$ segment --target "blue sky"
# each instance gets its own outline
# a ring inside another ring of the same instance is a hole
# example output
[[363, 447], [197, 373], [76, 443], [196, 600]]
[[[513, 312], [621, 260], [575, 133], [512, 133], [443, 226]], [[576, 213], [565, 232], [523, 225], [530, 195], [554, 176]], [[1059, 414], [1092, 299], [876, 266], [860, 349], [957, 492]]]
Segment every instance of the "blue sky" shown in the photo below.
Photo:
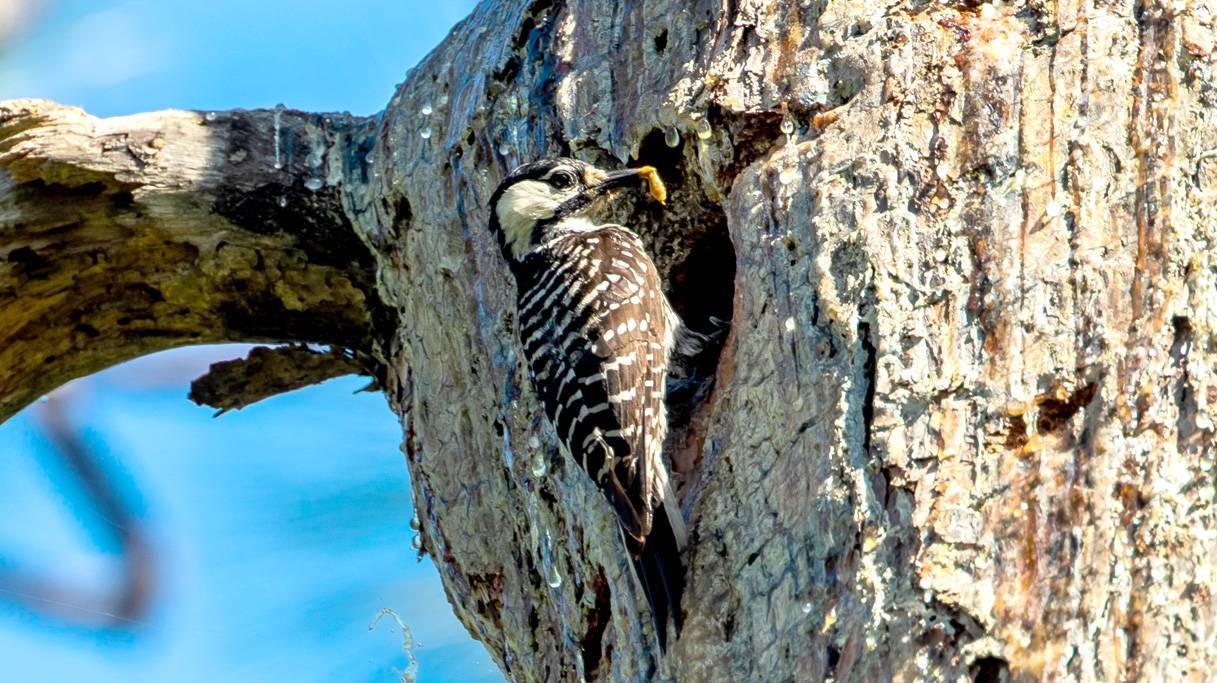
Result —
[[[56, 622], [0, 593], [0, 681], [394, 680], [407, 663], [396, 624], [389, 618], [367, 629], [381, 607], [393, 608], [414, 632], [421, 681], [494, 681], [502, 678], [484, 651], [454, 619], [430, 560], [417, 562], [410, 547], [409, 488], [399, 447], [400, 427], [380, 395], [352, 394], [364, 382], [347, 377], [216, 418], [184, 399], [187, 383], [213, 359], [238, 353], [231, 349], [182, 350], [138, 360], [73, 384], [55, 395], [109, 469], [152, 537], [159, 577], [151, 614], [141, 623], [104, 634]], [[370, 114], [381, 109], [404, 74], [472, 8], [473, 1], [355, 0], [210, 0], [52, 0], [38, 21], [0, 52], [0, 97], [46, 97], [104, 116], [167, 108], [215, 109], [269, 107], [281, 102], [296, 109]], [[0, 565], [13, 566], [85, 585], [107, 585], [115, 570], [103, 531], [106, 521], [89, 514], [63, 472], [48, 464], [49, 445], [33, 406], [0, 428]]]
[[200, 3], [181, 0], [49, 0], [51, 5], [31, 32], [22, 36], [0, 59], [0, 97], [44, 97], [82, 106], [102, 116], [165, 108], [211, 109], [271, 107], [280, 102], [297, 109], [371, 114], [382, 109], [408, 68], [418, 62], [477, 3], [451, 0], [209, 0]]

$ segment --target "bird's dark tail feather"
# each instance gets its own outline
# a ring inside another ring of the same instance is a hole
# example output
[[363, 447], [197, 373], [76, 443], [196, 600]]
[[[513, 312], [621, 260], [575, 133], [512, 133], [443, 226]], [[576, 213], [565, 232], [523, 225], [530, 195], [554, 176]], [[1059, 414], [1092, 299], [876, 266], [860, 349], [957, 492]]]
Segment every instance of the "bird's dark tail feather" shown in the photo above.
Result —
[[669, 617], [673, 623], [678, 637], [682, 626], [681, 600], [685, 582], [685, 570], [681, 556], [680, 547], [670, 522], [665, 514], [658, 514], [654, 517], [652, 529], [642, 548], [631, 548], [635, 568], [653, 613], [657, 635], [661, 649], [666, 651]]

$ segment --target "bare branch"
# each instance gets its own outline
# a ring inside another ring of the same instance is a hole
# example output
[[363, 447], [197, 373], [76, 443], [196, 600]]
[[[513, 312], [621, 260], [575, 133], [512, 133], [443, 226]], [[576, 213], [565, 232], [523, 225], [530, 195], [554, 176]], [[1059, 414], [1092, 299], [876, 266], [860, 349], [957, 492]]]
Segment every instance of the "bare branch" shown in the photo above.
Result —
[[371, 259], [342, 208], [339, 189], [348, 173], [359, 174], [363, 161], [349, 155], [370, 137], [370, 121], [346, 116], [307, 115], [291, 111], [237, 111], [212, 114], [172, 111], [100, 120], [77, 109], [29, 100], [0, 103], [0, 361], [7, 370], [0, 378], [0, 420], [61, 383], [125, 359], [174, 346], [223, 341], [305, 341], [368, 350], [375, 303]]
[[24, 568], [8, 556], [0, 569], [0, 599], [22, 604], [29, 609], [76, 627], [95, 629], [127, 629], [139, 626], [151, 607], [159, 587], [157, 553], [143, 522], [130, 508], [105, 465], [90, 448], [60, 401], [56, 399], [42, 405], [35, 415], [52, 447], [44, 456], [56, 466], [46, 468], [48, 473], [60, 472], [65, 480], [79, 487], [83, 503], [89, 511], [104, 523], [98, 525], [99, 534], [109, 537], [118, 552], [113, 562], [117, 571], [113, 579], [80, 584]]

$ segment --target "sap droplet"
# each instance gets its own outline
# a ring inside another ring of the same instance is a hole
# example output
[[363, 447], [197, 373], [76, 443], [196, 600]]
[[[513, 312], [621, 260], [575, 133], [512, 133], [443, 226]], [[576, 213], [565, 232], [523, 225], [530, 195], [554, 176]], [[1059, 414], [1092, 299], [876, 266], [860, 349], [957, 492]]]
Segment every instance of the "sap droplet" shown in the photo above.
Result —
[[49, 402], [50, 398], [49, 395], [43, 395], [38, 399], [40, 403], [45, 403]]
[[422, 551], [422, 539], [421, 534], [415, 533], [412, 538], [411, 546], [414, 550], [418, 551]]
[[205, 120], [209, 122], [214, 122], [217, 118], [216, 112], [208, 112], [205, 116]]
[[694, 129], [699, 139], [705, 140], [710, 138], [712, 134], [712, 129], [708, 120], [703, 117], [695, 122]]
[[280, 196], [278, 200], [278, 204], [281, 208], [285, 208], [288, 204], [288, 199], [284, 196]]
[[438, 99], [438, 106], [442, 107], [447, 105], [449, 101], [449, 96], [445, 93], [440, 95]]
[[419, 132], [421, 138], [425, 140], [425, 139], [429, 139], [432, 135], [432, 131], [430, 127], [423, 127]]
[[324, 185], [324, 181], [320, 178], [312, 177], [305, 181], [304, 185], [309, 190], [315, 192], [321, 189]]
[[374, 164], [375, 163], [375, 159], [373, 154], [372, 153], [368, 153], [365, 157], [364, 159], [366, 163], [370, 164]]
[[804, 614], [810, 614], [812, 610], [812, 602], [806, 602], [802, 605], [801, 609]]
[[669, 127], [665, 133], [665, 144], [672, 149], [680, 145], [681, 139], [679, 131], [676, 127]]
[[947, 259], [948, 255], [945, 249], [936, 249], [934, 254], [936, 261], [940, 263], [944, 263]]
[[793, 332], [796, 327], [796, 322], [794, 316], [787, 318], [784, 322], [784, 326], [787, 332]]
[[538, 454], [532, 459], [531, 470], [532, 475], [537, 478], [543, 477], [547, 473], [548, 467], [545, 457], [541, 454]]
[[506, 143], [504, 143], [499, 146], [499, 151], [500, 155], [505, 156], [509, 156], [512, 152], [512, 148]]
[[419, 531], [421, 527], [421, 523], [418, 514], [417, 510], [414, 510], [409, 523], [410, 527], [413, 531]]
[[780, 129], [783, 134], [790, 137], [794, 132], [795, 127], [793, 119], [789, 116], [785, 114], [780, 124]]
[[788, 185], [795, 181], [798, 176], [797, 169], [792, 167], [782, 168], [779, 174], [779, 182], [784, 185]]
[[562, 582], [562, 578], [554, 564], [552, 551], [553, 541], [548, 529], [545, 528], [540, 547], [542, 571], [548, 584], [552, 588], [558, 588]]
[[281, 103], [276, 105], [274, 117], [274, 149], [275, 157], [274, 168], [277, 170], [282, 169], [281, 148], [280, 138], [281, 130], [281, 122], [282, 114], [285, 109], [284, 105]]
[[552, 588], [559, 588], [562, 584], [563, 580], [562, 577], [555, 566], [551, 565], [548, 568], [546, 579], [548, 585]]
[[431, 104], [424, 104], [420, 109], [421, 115], [426, 116], [430, 116], [433, 111]]

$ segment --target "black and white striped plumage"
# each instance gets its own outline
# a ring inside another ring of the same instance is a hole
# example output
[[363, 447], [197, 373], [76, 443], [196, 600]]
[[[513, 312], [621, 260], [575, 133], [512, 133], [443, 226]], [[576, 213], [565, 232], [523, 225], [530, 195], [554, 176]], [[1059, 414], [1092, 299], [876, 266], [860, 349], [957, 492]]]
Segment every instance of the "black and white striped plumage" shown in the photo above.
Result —
[[[562, 444], [600, 487], [616, 511], [653, 608], [663, 642], [669, 611], [679, 627], [679, 596], [684, 574], [679, 555], [684, 543], [684, 527], [671, 488], [662, 450], [667, 428], [665, 389], [670, 361], [683, 334], [682, 323], [664, 295], [659, 275], [638, 236], [621, 225], [595, 225], [582, 215], [611, 190], [653, 178], [653, 168], [635, 169], [609, 174], [570, 158], [529, 163], [510, 174], [493, 194], [491, 224], [518, 284], [518, 327], [534, 385]], [[662, 200], [662, 185], [652, 179], [652, 193]]]

